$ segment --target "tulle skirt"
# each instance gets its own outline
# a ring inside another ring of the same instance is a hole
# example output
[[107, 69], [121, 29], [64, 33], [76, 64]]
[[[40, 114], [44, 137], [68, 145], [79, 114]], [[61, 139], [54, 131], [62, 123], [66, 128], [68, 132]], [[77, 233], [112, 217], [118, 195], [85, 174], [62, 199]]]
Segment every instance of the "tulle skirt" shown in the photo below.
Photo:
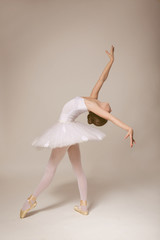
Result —
[[45, 131], [44, 134], [39, 137], [35, 138], [33, 142], [32, 141], [32, 146], [36, 147], [37, 149], [48, 148], [53, 148], [66, 146], [75, 144], [76, 143], [86, 142], [90, 140], [101, 140], [107, 135], [95, 127], [76, 121], [71, 121], [73, 122], [59, 122], [55, 123], [52, 127]]

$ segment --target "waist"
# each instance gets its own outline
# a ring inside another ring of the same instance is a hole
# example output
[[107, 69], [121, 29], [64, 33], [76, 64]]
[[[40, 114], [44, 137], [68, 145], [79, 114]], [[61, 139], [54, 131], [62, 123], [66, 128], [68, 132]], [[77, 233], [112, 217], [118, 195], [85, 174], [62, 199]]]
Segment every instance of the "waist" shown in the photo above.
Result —
[[67, 123], [76, 122], [74, 120], [58, 120], [59, 123]]

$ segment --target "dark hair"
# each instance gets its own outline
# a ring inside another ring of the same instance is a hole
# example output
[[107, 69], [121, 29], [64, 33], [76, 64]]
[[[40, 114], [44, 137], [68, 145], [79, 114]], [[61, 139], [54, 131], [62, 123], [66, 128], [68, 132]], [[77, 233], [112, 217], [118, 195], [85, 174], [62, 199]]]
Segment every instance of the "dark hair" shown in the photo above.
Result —
[[103, 118], [96, 114], [90, 111], [89, 112], [88, 116], [87, 114], [88, 124], [93, 124], [97, 126], [102, 126], [107, 123], [108, 120]]

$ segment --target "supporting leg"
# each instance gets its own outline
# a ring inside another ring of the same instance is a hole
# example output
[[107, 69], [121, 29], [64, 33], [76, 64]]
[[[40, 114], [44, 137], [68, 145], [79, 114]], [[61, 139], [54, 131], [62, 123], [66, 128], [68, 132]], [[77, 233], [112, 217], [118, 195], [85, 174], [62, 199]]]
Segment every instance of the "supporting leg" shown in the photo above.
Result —
[[78, 207], [83, 211], [87, 211], [87, 180], [83, 170], [81, 161], [81, 157], [80, 150], [78, 142], [77, 144], [71, 145], [68, 149], [68, 155], [74, 171], [77, 178], [81, 202], [80, 200], [81, 206]]

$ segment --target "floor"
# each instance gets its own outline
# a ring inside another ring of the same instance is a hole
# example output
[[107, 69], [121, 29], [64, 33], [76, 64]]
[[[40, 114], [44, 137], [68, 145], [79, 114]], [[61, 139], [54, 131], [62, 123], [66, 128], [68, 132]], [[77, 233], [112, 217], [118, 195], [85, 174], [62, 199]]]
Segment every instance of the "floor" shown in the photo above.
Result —
[[[1, 228], [1, 239], [6, 240], [49, 240], [53, 239], [64, 240], [78, 240], [83, 239], [102, 240], [106, 239], [113, 240], [160, 240], [160, 191], [159, 176], [138, 176], [127, 181], [123, 177], [118, 179], [114, 178], [104, 181], [104, 179], [94, 179], [88, 176], [88, 195], [89, 215], [84, 216], [73, 210], [74, 205], [79, 203], [79, 194], [76, 180], [72, 178], [65, 180], [57, 174], [52, 184], [41, 194], [37, 200], [37, 204], [36, 208], [29, 212], [25, 219], [19, 219], [19, 212], [25, 198], [29, 196], [31, 187], [36, 177], [31, 175], [28, 182], [26, 176], [22, 183], [22, 176], [16, 177], [6, 177], [2, 175], [0, 183], [1, 187], [1, 212], [0, 216]], [[29, 194], [26, 196], [27, 191]]]

